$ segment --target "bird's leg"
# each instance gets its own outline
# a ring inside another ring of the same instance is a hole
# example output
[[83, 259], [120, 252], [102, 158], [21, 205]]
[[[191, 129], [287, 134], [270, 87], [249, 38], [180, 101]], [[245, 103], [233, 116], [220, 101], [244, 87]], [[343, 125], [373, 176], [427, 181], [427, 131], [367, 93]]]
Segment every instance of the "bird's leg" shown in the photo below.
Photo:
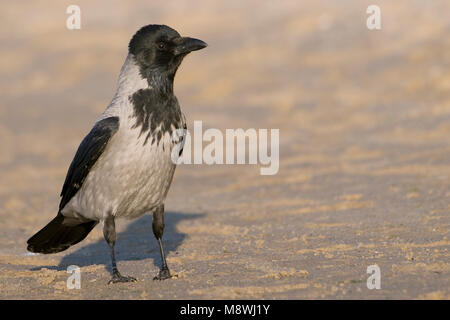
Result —
[[164, 229], [164, 205], [160, 205], [153, 213], [153, 222], [152, 224], [153, 232], [158, 242], [160, 250], [162, 265], [159, 274], [155, 276], [153, 280], [162, 280], [167, 279], [172, 277], [168, 268], [162, 244], [162, 237]]
[[104, 226], [103, 231], [105, 239], [110, 247], [112, 266], [112, 277], [108, 284], [120, 282], [132, 282], [137, 280], [132, 277], [122, 276], [118, 270], [117, 267], [115, 256], [114, 246], [116, 241], [115, 223], [113, 215], [109, 215], [104, 222]]

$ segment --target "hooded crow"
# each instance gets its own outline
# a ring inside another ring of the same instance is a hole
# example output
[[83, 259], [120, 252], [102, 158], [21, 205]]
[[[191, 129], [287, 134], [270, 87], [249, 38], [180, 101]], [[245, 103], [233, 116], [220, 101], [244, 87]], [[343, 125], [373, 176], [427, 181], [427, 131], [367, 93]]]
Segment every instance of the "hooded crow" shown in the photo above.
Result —
[[178, 129], [186, 129], [185, 119], [173, 91], [173, 83], [176, 72], [187, 53], [204, 48], [208, 45], [201, 40], [181, 36], [176, 30], [164, 25], [147, 25], [139, 30], [132, 38], [129, 44], [128, 54], [120, 72], [117, 91], [112, 101], [96, 122], [91, 130], [81, 143], [69, 168], [61, 193], [61, 200], [57, 216], [42, 229], [29, 239], [27, 249], [32, 252], [49, 254], [63, 251], [84, 239], [99, 222], [103, 223], [104, 237], [110, 248], [112, 264], [112, 277], [109, 283], [136, 281], [135, 278], [121, 275], [117, 268], [114, 247], [116, 241], [115, 222], [116, 218], [136, 218], [148, 212], [153, 212], [152, 228], [159, 245], [162, 263], [160, 272], [154, 279], [162, 280], [172, 277], [166, 262], [162, 241], [164, 226], [164, 204], [175, 170], [175, 165], [171, 157], [172, 149], [183, 140], [174, 141], [171, 134]]

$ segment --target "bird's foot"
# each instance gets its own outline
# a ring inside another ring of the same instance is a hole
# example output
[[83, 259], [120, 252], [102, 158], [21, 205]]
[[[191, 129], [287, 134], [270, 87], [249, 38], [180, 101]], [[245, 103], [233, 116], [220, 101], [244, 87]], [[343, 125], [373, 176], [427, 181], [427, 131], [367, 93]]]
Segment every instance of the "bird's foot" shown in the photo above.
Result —
[[118, 272], [114, 272], [112, 277], [109, 281], [108, 284], [115, 283], [134, 282], [138, 281], [137, 280], [136, 278], [128, 276], [123, 276], [117, 271]]
[[172, 274], [171, 276], [169, 269], [166, 267], [167, 268], [163, 268], [159, 271], [158, 275], [153, 278], [153, 280], [163, 280], [167, 279], [172, 278]]

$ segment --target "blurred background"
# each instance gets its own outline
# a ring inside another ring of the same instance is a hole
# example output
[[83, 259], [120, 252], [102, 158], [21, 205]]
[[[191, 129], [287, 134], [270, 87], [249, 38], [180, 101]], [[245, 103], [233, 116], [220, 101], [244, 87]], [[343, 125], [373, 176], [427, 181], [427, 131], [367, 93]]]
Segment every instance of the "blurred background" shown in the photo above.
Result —
[[[450, 298], [449, 182], [450, 174], [450, 3], [446, 1], [191, 1], [22, 1], [0, 2], [0, 298], [306, 298]], [[77, 146], [112, 98], [130, 38], [143, 24], [167, 24], [185, 35], [205, 40], [210, 46], [185, 58], [175, 80], [175, 92], [191, 127], [194, 120], [203, 120], [203, 128], [280, 128], [280, 170], [276, 176], [260, 176], [258, 166], [185, 165], [178, 168], [166, 204], [166, 243], [169, 264], [178, 277], [158, 284], [150, 280], [158, 272], [159, 252], [151, 231], [151, 217], [121, 223], [118, 245], [119, 268], [141, 281], [115, 292], [107, 286], [109, 256], [99, 227], [86, 240], [62, 254], [47, 256], [27, 255], [25, 241], [57, 213], [60, 189]], [[68, 290], [65, 285], [68, 264], [81, 265], [83, 277], [82, 290]], [[373, 3], [381, 7], [381, 30], [371, 31], [366, 28], [366, 8]], [[368, 265], [379, 264], [382, 276], [382, 290], [368, 290], [366, 284]], [[81, 30], [66, 29], [66, 8], [73, 3], [81, 7]]]

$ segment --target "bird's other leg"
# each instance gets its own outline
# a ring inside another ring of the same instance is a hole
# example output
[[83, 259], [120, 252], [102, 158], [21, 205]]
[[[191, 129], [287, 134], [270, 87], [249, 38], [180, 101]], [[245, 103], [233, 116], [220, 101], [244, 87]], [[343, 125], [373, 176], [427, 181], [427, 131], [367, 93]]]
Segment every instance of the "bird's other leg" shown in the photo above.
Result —
[[122, 282], [132, 282], [137, 280], [132, 277], [122, 276], [118, 270], [116, 263], [114, 247], [116, 240], [115, 222], [113, 216], [109, 215], [105, 220], [103, 230], [104, 237], [110, 248], [111, 257], [112, 265], [112, 277], [108, 284]]
[[162, 243], [162, 237], [164, 229], [164, 205], [160, 205], [153, 213], [153, 222], [152, 224], [153, 232], [158, 242], [160, 250], [162, 265], [159, 274], [155, 276], [153, 280], [162, 280], [167, 279], [172, 277], [168, 268]]

